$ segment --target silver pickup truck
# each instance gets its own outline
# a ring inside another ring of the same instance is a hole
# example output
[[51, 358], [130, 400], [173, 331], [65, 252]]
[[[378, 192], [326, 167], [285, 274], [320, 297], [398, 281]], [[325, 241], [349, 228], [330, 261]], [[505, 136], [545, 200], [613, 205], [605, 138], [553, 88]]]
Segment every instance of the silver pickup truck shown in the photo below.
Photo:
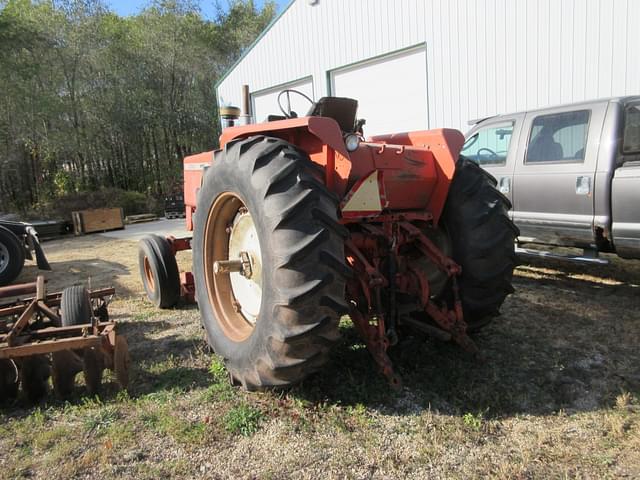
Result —
[[517, 242], [584, 248], [586, 258], [596, 258], [598, 252], [613, 252], [624, 258], [640, 258], [640, 96], [604, 99], [492, 117], [472, 122], [473, 128], [468, 132], [462, 154], [480, 165], [497, 179], [499, 189], [513, 204], [512, 217], [522, 233]]

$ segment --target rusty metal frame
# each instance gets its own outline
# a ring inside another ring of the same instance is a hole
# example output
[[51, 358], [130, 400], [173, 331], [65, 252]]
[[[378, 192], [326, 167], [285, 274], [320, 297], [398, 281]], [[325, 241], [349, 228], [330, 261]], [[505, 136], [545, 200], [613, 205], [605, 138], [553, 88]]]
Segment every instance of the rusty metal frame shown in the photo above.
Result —
[[[351, 235], [345, 242], [345, 252], [350, 265], [357, 273], [347, 284], [347, 294], [352, 304], [350, 314], [351, 318], [372, 356], [392, 386], [400, 388], [401, 380], [395, 372], [387, 351], [396, 339], [395, 326], [398, 314], [393, 301], [389, 302], [389, 311], [385, 312], [381, 301], [382, 289], [393, 294], [397, 291], [408, 293], [420, 300], [419, 306], [435, 323], [437, 327], [413, 319], [405, 323], [424, 332], [434, 330], [441, 338], [452, 339], [467, 351], [477, 354], [478, 348], [466, 333], [467, 329], [458, 288], [458, 277], [463, 269], [436, 246], [420, 228], [410, 221], [423, 221], [427, 227], [432, 216], [417, 212], [408, 212], [401, 214], [381, 215], [364, 222], [360, 220], [353, 224]], [[438, 305], [431, 299], [429, 281], [401, 250], [408, 246], [427, 258], [450, 278], [453, 294], [452, 305]], [[391, 259], [396, 265], [403, 264], [403, 271], [397, 271], [391, 277], [380, 270], [384, 259]], [[348, 219], [345, 224], [352, 224]]]
[[[59, 314], [53, 309], [60, 305], [62, 293], [47, 294], [45, 290], [45, 278], [38, 275], [36, 282], [16, 285], [0, 289], [0, 298], [5, 298], [35, 293], [34, 297], [16, 300], [0, 307], [0, 359], [13, 359], [46, 354], [68, 350], [80, 350], [93, 347], [98, 348], [105, 354], [106, 366], [111, 369], [114, 365], [114, 357], [116, 350], [116, 322], [101, 322], [92, 314], [89, 323], [62, 327]], [[91, 299], [101, 299], [104, 305], [108, 302], [105, 297], [114, 295], [116, 289], [107, 288], [88, 292]], [[38, 328], [28, 328], [35, 324]]]

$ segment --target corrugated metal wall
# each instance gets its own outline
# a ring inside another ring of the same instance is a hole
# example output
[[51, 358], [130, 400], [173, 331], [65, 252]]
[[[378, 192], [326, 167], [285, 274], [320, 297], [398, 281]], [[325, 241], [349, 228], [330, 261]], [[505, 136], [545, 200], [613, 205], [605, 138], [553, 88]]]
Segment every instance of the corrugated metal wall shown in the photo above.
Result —
[[[316, 99], [327, 94], [327, 71], [426, 42], [428, 79], [428, 123], [430, 127], [452, 127], [466, 130], [468, 120], [490, 115], [608, 96], [640, 94], [640, 0], [319, 0], [312, 6], [308, 0], [295, 0], [292, 4], [218, 86], [220, 103], [240, 105], [241, 84], [249, 84], [252, 92], [313, 75]], [[402, 78], [398, 78], [397, 86], [402, 89]]]

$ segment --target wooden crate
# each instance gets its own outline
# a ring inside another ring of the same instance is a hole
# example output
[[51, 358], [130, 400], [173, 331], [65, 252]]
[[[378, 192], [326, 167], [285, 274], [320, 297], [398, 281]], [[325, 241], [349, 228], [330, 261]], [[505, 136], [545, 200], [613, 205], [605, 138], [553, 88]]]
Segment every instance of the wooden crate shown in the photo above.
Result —
[[95, 209], [72, 212], [72, 216], [74, 225], [74, 231], [76, 235], [120, 229], [124, 229], [124, 220], [122, 208], [107, 208], [105, 209]]

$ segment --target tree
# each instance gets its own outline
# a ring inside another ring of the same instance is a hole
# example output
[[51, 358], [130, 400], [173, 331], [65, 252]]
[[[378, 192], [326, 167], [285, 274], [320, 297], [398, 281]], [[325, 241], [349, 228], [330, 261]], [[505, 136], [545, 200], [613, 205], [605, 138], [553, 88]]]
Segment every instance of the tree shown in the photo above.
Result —
[[0, 92], [0, 211], [25, 211], [69, 193], [113, 187], [161, 196], [180, 181], [183, 156], [215, 147], [219, 132], [214, 84], [216, 80], [256, 37], [274, 17], [275, 7], [271, 2], [258, 10], [251, 0], [235, 0], [226, 11], [219, 7], [214, 21], [203, 20], [196, 3], [187, 0], [155, 1], [137, 16], [122, 18], [110, 11], [101, 0], [67, 0], [45, 1], [9, 0], [0, 4]]

